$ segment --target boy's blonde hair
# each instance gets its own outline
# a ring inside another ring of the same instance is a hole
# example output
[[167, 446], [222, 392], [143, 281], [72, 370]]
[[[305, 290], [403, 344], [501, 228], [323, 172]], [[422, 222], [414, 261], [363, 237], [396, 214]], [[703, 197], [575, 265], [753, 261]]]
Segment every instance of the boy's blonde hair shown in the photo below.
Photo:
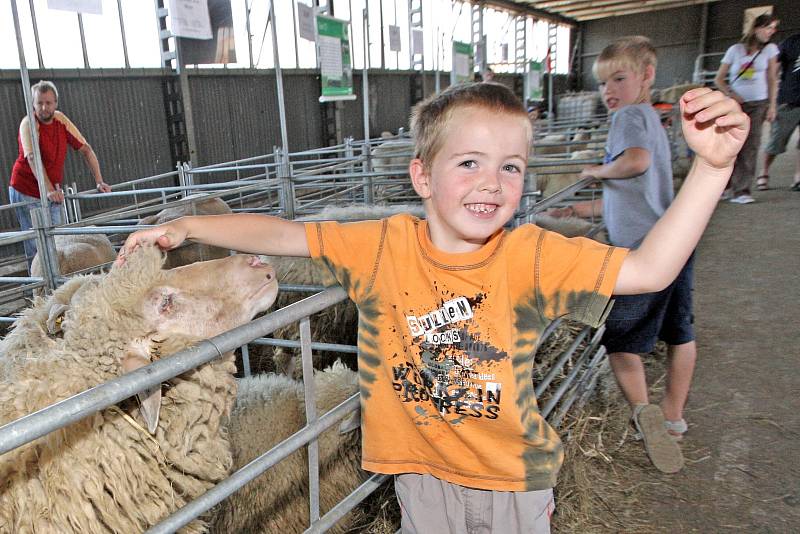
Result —
[[655, 71], [657, 63], [655, 48], [647, 37], [641, 36], [626, 36], [618, 39], [604, 48], [593, 65], [593, 74], [597, 80], [606, 80], [613, 73], [623, 69], [628, 69], [643, 75], [648, 66], [652, 66]]
[[[530, 126], [526, 110], [520, 100], [504, 85], [491, 82], [465, 83], [452, 86], [440, 93], [431, 96], [415, 106], [411, 114], [411, 128], [415, 143], [415, 152], [414, 157], [420, 159], [425, 167], [429, 168], [434, 158], [443, 145], [446, 129], [455, 110], [461, 107], [480, 107], [492, 112], [520, 116]], [[532, 135], [530, 127], [528, 131], [528, 141]]]

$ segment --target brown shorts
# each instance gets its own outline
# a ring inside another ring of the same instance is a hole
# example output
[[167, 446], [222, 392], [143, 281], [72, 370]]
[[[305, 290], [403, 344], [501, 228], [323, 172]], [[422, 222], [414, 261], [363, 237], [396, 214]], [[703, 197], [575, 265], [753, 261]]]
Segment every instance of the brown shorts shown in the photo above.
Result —
[[550, 534], [550, 517], [555, 509], [552, 490], [508, 492], [473, 489], [446, 482], [428, 474], [411, 474], [395, 475], [395, 488], [401, 511], [401, 533], [406, 534], [490, 534], [495, 533]]

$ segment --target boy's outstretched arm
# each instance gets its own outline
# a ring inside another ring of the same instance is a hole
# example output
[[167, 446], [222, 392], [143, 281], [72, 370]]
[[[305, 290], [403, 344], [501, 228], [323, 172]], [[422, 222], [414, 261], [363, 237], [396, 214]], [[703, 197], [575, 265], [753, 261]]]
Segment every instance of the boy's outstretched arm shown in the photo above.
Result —
[[309, 257], [304, 224], [271, 216], [254, 214], [233, 214], [227, 215], [193, 216], [183, 217], [155, 227], [134, 232], [126, 240], [120, 251], [116, 264], [124, 262], [124, 257], [141, 244], [156, 244], [164, 250], [169, 250], [179, 246], [186, 238], [201, 243], [239, 251], [260, 254]]
[[688, 145], [696, 154], [692, 168], [672, 204], [647, 235], [639, 248], [630, 252], [623, 263], [614, 290], [614, 294], [634, 294], [661, 290], [673, 281], [697, 244], [729, 179], [736, 157], [746, 138], [749, 128], [749, 119], [734, 100], [717, 91], [706, 88], [698, 88], [687, 92], [680, 99], [683, 133]]

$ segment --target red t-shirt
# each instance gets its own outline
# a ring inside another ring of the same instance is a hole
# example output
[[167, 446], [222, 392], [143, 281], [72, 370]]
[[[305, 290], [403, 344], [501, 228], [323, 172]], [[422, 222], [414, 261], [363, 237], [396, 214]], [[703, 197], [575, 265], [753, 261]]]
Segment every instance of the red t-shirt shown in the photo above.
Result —
[[[36, 119], [40, 151], [45, 172], [54, 186], [62, 183], [64, 164], [66, 156], [67, 144], [77, 151], [87, 142], [76, 127], [61, 111], [55, 111], [53, 120], [47, 125]], [[29, 124], [27, 115], [21, 121], [18, 135], [19, 155], [13, 166], [10, 185], [19, 192], [29, 196], [39, 198], [39, 190], [36, 178], [26, 158], [33, 150], [33, 146]]]

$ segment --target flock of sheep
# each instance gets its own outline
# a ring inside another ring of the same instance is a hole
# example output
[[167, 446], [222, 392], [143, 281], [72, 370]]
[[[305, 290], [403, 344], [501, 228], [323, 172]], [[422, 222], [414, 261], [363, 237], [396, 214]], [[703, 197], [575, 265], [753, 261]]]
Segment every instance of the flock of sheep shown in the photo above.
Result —
[[[278, 348], [272, 352], [276, 372], [238, 379], [232, 352], [150, 390], [0, 456], [0, 532], [140, 532], [164, 518], [306, 425], [302, 383], [297, 378], [296, 354]], [[194, 244], [165, 254], [146, 247], [107, 274], [75, 276], [47, 297], [37, 296], [0, 345], [0, 426], [241, 324], [271, 306], [277, 297], [280, 308], [298, 297], [290, 294], [277, 296], [277, 283], [328, 285], [333, 282], [326, 270], [308, 259], [229, 256], [229, 251]], [[183, 528], [181, 532], [301, 532], [309, 525], [307, 459], [302, 448], [207, 513]], [[324, 513], [361, 483], [359, 430], [331, 428], [320, 436], [321, 509]], [[111, 241], [102, 234], [56, 237], [60, 272], [67, 274], [112, 261], [115, 255]], [[331, 359], [315, 362], [318, 412], [324, 413], [358, 391], [354, 361], [346, 364]], [[349, 301], [326, 310], [312, 321], [315, 342], [354, 343], [358, 312]], [[420, 205], [335, 207], [309, 218], [346, 220], [384, 217], [403, 210], [422, 214]], [[144, 224], [157, 224], [184, 214], [218, 214], [232, 211], [218, 198], [199, 198], [140, 221]], [[545, 140], [541, 147], [559, 150], [562, 161], [578, 142], [599, 142], [586, 132], [571, 138]], [[586, 227], [565, 231], [563, 221], [549, 222], [565, 234], [578, 236]], [[276, 332], [276, 337], [298, 338], [296, 325]], [[574, 162], [589, 159], [596, 153], [573, 153]], [[256, 301], [244, 297], [251, 289], [260, 287]], [[344, 531], [349, 524], [346, 516], [335, 528]]]

